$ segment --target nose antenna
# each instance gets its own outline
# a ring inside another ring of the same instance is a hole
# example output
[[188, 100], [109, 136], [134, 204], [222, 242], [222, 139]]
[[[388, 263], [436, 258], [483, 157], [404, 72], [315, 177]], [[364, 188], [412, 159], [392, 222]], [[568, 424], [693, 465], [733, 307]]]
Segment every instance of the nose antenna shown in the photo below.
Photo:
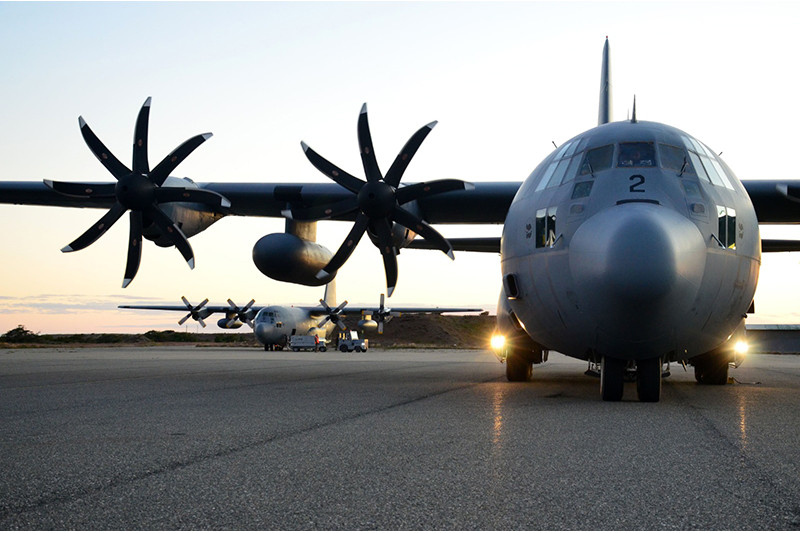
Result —
[[631, 123], [637, 123], [636, 112], [636, 97], [634, 94], [633, 101], [633, 105], [632, 112]]

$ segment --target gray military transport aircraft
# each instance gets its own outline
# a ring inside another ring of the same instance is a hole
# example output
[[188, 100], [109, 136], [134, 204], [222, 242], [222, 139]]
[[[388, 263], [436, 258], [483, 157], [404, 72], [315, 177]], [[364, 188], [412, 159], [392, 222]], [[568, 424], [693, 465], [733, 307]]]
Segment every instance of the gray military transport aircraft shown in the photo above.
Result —
[[[91, 244], [127, 211], [130, 216], [130, 236], [124, 286], [131, 282], [140, 264], [142, 236], [161, 246], [174, 245], [193, 268], [194, 256], [187, 239], [227, 215], [285, 217], [285, 232], [265, 236], [255, 243], [252, 260], [265, 275], [277, 280], [315, 286], [331, 281], [365, 233], [382, 254], [390, 297], [398, 278], [396, 255], [402, 247], [439, 249], [452, 257], [453, 250], [499, 252], [503, 269], [496, 328], [506, 341], [500, 351], [509, 381], [530, 380], [532, 365], [545, 360], [549, 349], [589, 362], [590, 370], [599, 374], [602, 400], [620, 401], [625, 377], [635, 375], [639, 400], [652, 402], [660, 400], [661, 381], [671, 361], [692, 364], [699, 384], [726, 384], [730, 363], [738, 363], [735, 347], [743, 345], [745, 316], [752, 310], [762, 251], [800, 251], [800, 242], [760, 240], [759, 223], [800, 223], [800, 181], [774, 180], [741, 182], [715, 152], [691, 135], [664, 124], [637, 120], [635, 109], [626, 121], [611, 122], [611, 91], [608, 39], [602, 61], [598, 125], [560, 145], [522, 182], [467, 183], [451, 179], [401, 185], [402, 173], [436, 122], [424, 126], [409, 139], [384, 176], [380, 171], [371, 140], [365, 104], [359, 115], [357, 133], [366, 182], [344, 171], [302, 143], [308, 161], [335, 183], [198, 183], [169, 175], [210, 133], [188, 139], [151, 170], [148, 163], [147, 136], [150, 99], [142, 107], [135, 126], [132, 169], [125, 166], [100, 141], [81, 117], [80, 128], [88, 147], [117, 181], [112, 183], [0, 182], [0, 203], [106, 208], [106, 215], [63, 250], [77, 251]], [[428, 224], [502, 224], [502, 239], [446, 239]], [[353, 228], [335, 254], [316, 242], [317, 220], [353, 220]]]
[[225, 314], [224, 318], [218, 319], [217, 326], [223, 329], [238, 329], [245, 323], [253, 329], [256, 339], [267, 351], [280, 350], [286, 347], [290, 337], [294, 335], [317, 335], [322, 338], [329, 338], [336, 326], [341, 330], [347, 330], [344, 320], [348, 314], [361, 316], [356, 326], [359, 331], [383, 333], [385, 324], [395, 317], [405, 314], [429, 313], [433, 314], [481, 312], [481, 308], [408, 307], [390, 308], [385, 306], [384, 294], [380, 295], [380, 303], [379, 307], [359, 306], [347, 306], [347, 300], [336, 306], [336, 281], [332, 280], [325, 287], [325, 292], [319, 306], [287, 306], [283, 305], [255, 306], [254, 299], [241, 308], [228, 298], [228, 306], [207, 306], [208, 298], [197, 305], [193, 305], [183, 296], [183, 305], [119, 305], [123, 309], [173, 311], [188, 313], [177, 322], [181, 326], [190, 318], [198, 322], [202, 327], [206, 327], [205, 319], [216, 313]]

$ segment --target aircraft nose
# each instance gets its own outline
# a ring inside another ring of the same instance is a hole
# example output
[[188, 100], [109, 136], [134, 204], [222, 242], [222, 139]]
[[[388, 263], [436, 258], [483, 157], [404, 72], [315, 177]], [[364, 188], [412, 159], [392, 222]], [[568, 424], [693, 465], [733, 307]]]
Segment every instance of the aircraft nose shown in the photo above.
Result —
[[265, 344], [268, 338], [269, 334], [269, 328], [268, 324], [262, 323], [256, 323], [254, 331], [256, 338], [260, 343]]
[[658, 205], [638, 202], [614, 206], [586, 220], [576, 232], [570, 244], [570, 270], [583, 306], [596, 318], [597, 326], [604, 330], [627, 331], [623, 336], [633, 340], [646, 340], [676, 326], [676, 317], [686, 316], [692, 307], [704, 274], [706, 258], [706, 246], [701, 233], [693, 222], [671, 209]]

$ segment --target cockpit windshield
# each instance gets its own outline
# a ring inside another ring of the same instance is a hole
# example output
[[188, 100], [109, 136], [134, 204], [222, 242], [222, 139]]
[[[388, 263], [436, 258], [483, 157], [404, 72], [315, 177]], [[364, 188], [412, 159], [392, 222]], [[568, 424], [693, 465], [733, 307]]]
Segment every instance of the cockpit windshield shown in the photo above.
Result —
[[650, 142], [627, 142], [619, 144], [618, 167], [655, 167], [655, 155], [654, 144]]

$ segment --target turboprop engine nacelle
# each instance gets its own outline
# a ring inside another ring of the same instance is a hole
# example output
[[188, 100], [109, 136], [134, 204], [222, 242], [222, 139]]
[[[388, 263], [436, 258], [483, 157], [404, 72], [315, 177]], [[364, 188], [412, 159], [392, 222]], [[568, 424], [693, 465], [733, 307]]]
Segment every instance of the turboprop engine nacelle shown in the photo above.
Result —
[[240, 320], [236, 320], [232, 322], [227, 318], [223, 318], [218, 320], [217, 324], [219, 328], [224, 329], [236, 329], [240, 328], [243, 324]]
[[318, 279], [315, 275], [328, 264], [333, 255], [331, 251], [319, 244], [309, 241], [288, 233], [276, 233], [264, 236], [255, 243], [253, 250], [253, 260], [258, 269], [264, 274], [272, 279], [309, 286], [317, 286], [327, 284], [335, 277], [335, 272], [328, 276]]
[[[159, 205], [160, 209], [179, 227], [186, 237], [191, 237], [203, 231], [222, 218], [223, 214], [212, 210], [201, 204], [186, 202], [170, 202]], [[158, 227], [152, 223], [148, 224], [147, 216], [145, 214], [144, 221], [143, 236], [161, 247], [168, 247], [173, 245], [172, 240], [163, 235]], [[192, 189], [200, 188], [189, 178], [179, 178], [171, 176], [164, 181], [164, 187], [172, 187]]]

